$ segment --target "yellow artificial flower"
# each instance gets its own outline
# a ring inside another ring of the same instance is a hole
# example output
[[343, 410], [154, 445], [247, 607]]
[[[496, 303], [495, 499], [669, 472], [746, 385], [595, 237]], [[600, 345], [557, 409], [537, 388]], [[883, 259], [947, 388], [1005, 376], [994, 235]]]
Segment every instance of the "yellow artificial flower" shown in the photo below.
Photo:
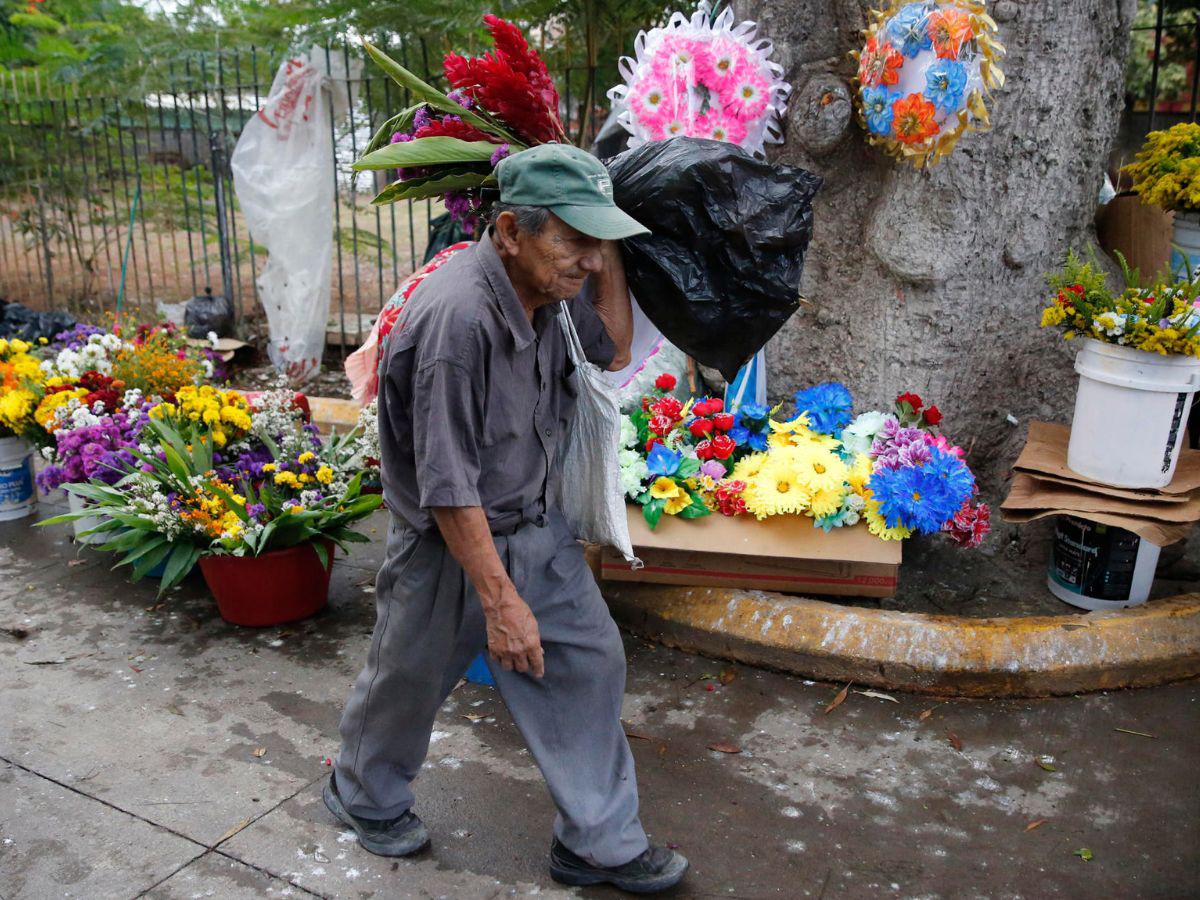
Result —
[[871, 533], [883, 540], [903, 540], [911, 536], [913, 530], [900, 526], [889, 528], [884, 517], [880, 514], [879, 503], [868, 493], [865, 506], [864, 517]]
[[865, 493], [867, 484], [873, 473], [873, 464], [871, 458], [866, 454], [856, 454], [855, 460], [851, 466], [847, 478], [847, 482], [853, 491], [861, 496]]
[[760, 520], [772, 515], [804, 513], [812, 495], [792, 470], [783, 462], [769, 461], [760, 473], [748, 482], [743, 494], [748, 510]]
[[844, 491], [836, 489], [822, 488], [813, 491], [809, 505], [809, 511], [813, 517], [821, 517], [833, 515], [841, 508], [845, 495]]
[[687, 492], [680, 491], [678, 496], [674, 496], [668, 499], [664, 506], [664, 512], [669, 515], [676, 515], [684, 509], [692, 505], [693, 501], [691, 496]]
[[650, 488], [651, 497], [655, 499], [670, 499], [678, 497], [683, 491], [674, 480], [669, 477], [662, 476], [657, 478]]
[[768, 453], [758, 452], [749, 455], [737, 462], [730, 477], [735, 480], [749, 482], [760, 473], [768, 461]]

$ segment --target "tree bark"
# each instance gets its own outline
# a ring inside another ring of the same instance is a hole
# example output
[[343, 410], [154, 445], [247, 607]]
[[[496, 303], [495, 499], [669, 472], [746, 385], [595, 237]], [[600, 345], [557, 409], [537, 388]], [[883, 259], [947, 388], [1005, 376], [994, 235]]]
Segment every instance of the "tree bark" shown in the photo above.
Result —
[[991, 501], [1020, 448], [1030, 419], [1069, 422], [1075, 392], [1074, 347], [1038, 327], [1046, 272], [1057, 266], [1068, 247], [1083, 248], [1094, 239], [1093, 217], [1122, 110], [1125, 65], [1134, 0], [1073, 0], [1069, 3], [1002, 0], [988, 5], [1008, 54], [1002, 65], [1008, 84], [992, 98], [992, 132], [964, 135], [952, 155], [931, 171], [918, 171], [868, 145], [851, 111], [852, 50], [860, 47], [870, 4], [861, 0], [744, 0], [735, 5], [740, 18], [756, 19], [793, 85], [785, 143], [772, 158], [816, 171], [827, 180], [815, 203], [815, 231], [800, 291], [809, 300], [768, 346], [772, 399], [781, 400], [800, 387], [827, 380], [843, 380], [856, 396], [856, 409], [888, 408], [897, 393], [912, 389], [944, 411], [948, 434], [971, 451], [969, 459]]

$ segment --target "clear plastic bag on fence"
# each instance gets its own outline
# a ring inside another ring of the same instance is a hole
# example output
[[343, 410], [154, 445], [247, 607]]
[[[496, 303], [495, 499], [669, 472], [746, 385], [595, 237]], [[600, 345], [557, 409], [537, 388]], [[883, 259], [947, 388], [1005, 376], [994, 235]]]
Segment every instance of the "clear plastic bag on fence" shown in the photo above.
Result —
[[633, 553], [617, 456], [621, 415], [617, 400], [617, 389], [606, 380], [600, 368], [587, 360], [573, 322], [564, 304], [559, 304], [558, 320], [566, 339], [569, 357], [575, 368], [574, 377], [578, 394], [574, 421], [565, 438], [562, 454], [562, 473], [559, 507], [578, 538], [613, 547], [635, 566], [640, 566]]
[[267, 249], [267, 262], [256, 282], [269, 325], [269, 356], [274, 366], [297, 385], [319, 372], [331, 299], [335, 182], [332, 124], [345, 116], [352, 102], [349, 86], [361, 68], [361, 61], [352, 61], [349, 79], [342, 54], [329, 54], [315, 45], [310, 53], [286, 60], [277, 72], [264, 105], [245, 126], [230, 161], [236, 195], [253, 239]]

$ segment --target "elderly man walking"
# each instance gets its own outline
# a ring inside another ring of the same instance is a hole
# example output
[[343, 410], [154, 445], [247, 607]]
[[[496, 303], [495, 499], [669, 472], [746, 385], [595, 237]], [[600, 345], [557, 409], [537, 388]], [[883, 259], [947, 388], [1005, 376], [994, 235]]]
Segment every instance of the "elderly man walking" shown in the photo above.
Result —
[[[497, 169], [501, 199], [485, 236], [428, 277], [413, 296], [387, 345], [378, 401], [384, 493], [391, 515], [386, 558], [377, 580], [377, 619], [366, 665], [352, 689], [340, 726], [342, 746], [324, 796], [327, 806], [371, 853], [403, 857], [429, 844], [427, 830], [413, 809], [412, 783], [425, 759], [436, 712], [474, 657], [486, 647], [498, 689], [540, 768], [558, 810], [550, 853], [551, 877], [569, 885], [607, 884], [649, 894], [680, 882], [689, 863], [673, 850], [650, 846], [640, 822], [633, 759], [619, 718], [626, 668], [621, 638], [567, 523], [552, 503], [561, 477], [560, 451], [576, 405], [573, 373], [557, 311], [565, 303], [588, 360], [613, 371], [627, 366], [633, 317], [616, 240], [647, 231], [615, 206], [608, 174], [598, 160], [573, 147], [551, 143], [506, 158]], [[593, 299], [581, 291], [588, 276], [595, 280]]]

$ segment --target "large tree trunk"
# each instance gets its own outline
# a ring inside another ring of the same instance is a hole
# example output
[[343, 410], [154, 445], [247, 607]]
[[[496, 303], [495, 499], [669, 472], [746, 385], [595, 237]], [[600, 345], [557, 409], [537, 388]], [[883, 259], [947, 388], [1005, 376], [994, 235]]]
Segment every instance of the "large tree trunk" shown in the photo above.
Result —
[[850, 109], [851, 50], [860, 46], [870, 3], [853, 0], [745, 0], [735, 5], [740, 17], [759, 20], [760, 34], [770, 38], [793, 86], [785, 144], [774, 156], [819, 173], [827, 180], [815, 206], [816, 229], [800, 291], [810, 300], [768, 347], [773, 400], [814, 382], [841, 379], [853, 390], [858, 408], [886, 408], [898, 391], [914, 390], [943, 409], [951, 435], [971, 450], [970, 460], [992, 500], [1023, 439], [1030, 418], [1068, 422], [1075, 389], [1071, 346], [1038, 328], [1045, 272], [1057, 265], [1067, 247], [1082, 248], [1093, 239], [1093, 217], [1122, 108], [1122, 86], [1134, 0], [1073, 0], [1069, 3], [1000, 1], [989, 5], [1009, 54], [1002, 65], [1008, 85], [994, 97], [991, 133], [964, 135], [952, 155], [932, 171], [920, 172], [867, 145]]

